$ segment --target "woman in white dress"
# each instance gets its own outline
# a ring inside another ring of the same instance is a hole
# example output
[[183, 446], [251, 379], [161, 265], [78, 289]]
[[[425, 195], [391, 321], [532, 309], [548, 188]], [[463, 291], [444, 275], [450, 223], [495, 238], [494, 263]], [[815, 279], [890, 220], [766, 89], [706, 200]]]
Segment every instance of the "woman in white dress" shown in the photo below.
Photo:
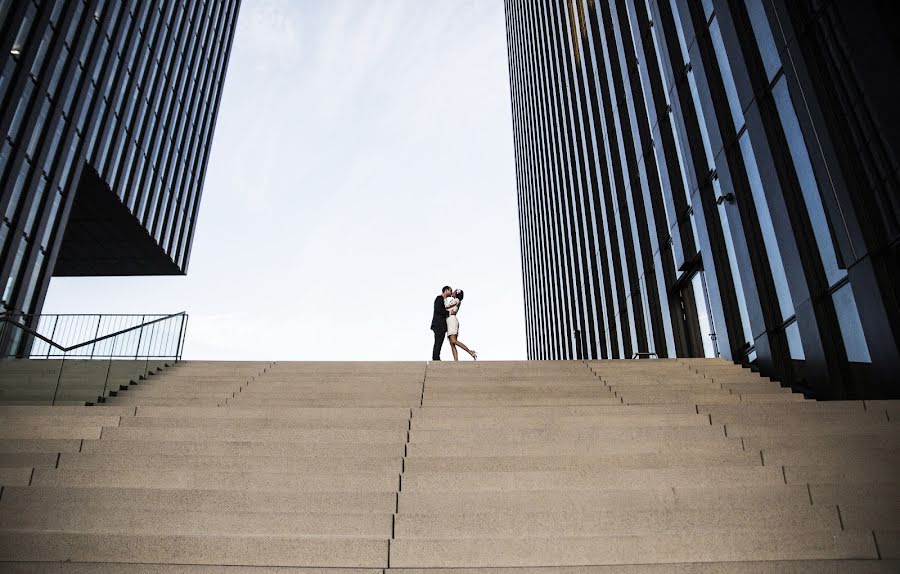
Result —
[[445, 299], [445, 307], [449, 313], [447, 318], [448, 336], [451, 346], [454, 361], [459, 361], [457, 347], [461, 348], [465, 351], [475, 360], [477, 360], [477, 352], [468, 348], [467, 346], [458, 340], [459, 326], [457, 315], [465, 293], [461, 289], [456, 289], [453, 294]]

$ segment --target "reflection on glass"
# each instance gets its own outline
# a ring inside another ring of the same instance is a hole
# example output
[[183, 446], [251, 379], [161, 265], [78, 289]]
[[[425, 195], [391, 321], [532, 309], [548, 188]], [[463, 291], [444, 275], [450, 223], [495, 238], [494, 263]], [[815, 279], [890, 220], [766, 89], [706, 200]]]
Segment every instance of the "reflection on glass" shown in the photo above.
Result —
[[740, 145], [745, 165], [752, 196], [761, 230], [771, 272], [781, 313], [781, 320], [785, 320], [794, 315], [794, 309], [777, 238], [775, 234], [770, 212], [748, 133], [744, 132], [740, 140]]
[[832, 297], [840, 326], [841, 333], [848, 360], [852, 362], [870, 363], [871, 359], [851, 285], [848, 283], [836, 291]]
[[771, 81], [775, 75], [781, 68], [781, 62], [768, 20], [765, 11], [762, 0], [747, 0], [745, 3], [760, 54], [765, 68], [767, 79]]
[[716, 340], [716, 332], [712, 314], [709, 308], [709, 303], [706, 288], [705, 275], [705, 271], [700, 271], [693, 276], [691, 281], [700, 329], [704, 353], [704, 357], [710, 358], [714, 358], [719, 356]]
[[800, 335], [798, 323], [795, 320], [785, 328], [785, 332], [789, 349], [790, 358], [797, 360], [805, 360], [805, 356]]
[[[718, 210], [727, 254], [741, 321], [742, 332], [744, 336], [744, 342], [751, 344], [753, 340], [746, 300], [734, 245], [731, 228], [727, 212], [728, 208], [723, 205]], [[714, 192], [716, 197], [721, 197], [723, 194], [718, 179], [714, 177], [713, 182]], [[734, 343], [731, 348], [735, 348]]]
[[773, 89], [773, 94], [782, 124], [807, 211], [825, 271], [829, 286], [833, 285], [844, 278], [847, 272], [839, 267], [828, 221], [804, 138], [788, 90], [786, 79], [783, 75]]
[[710, 27], [710, 34], [716, 56], [716, 59], [723, 83], [736, 132], [739, 132], [745, 121], [730, 64], [728, 60], [717, 18], [715, 18]]

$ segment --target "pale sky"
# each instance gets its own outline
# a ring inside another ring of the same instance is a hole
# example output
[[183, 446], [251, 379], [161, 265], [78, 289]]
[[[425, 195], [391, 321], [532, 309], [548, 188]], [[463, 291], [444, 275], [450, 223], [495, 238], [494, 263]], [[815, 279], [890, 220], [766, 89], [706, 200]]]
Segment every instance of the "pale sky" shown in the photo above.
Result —
[[[524, 314], [503, 0], [243, 0], [219, 115], [187, 277], [55, 278], [51, 283], [44, 313], [165, 313], [185, 310], [190, 314], [185, 359], [330, 360], [428, 360], [433, 339], [429, 327], [433, 300], [444, 283], [465, 289], [466, 299], [460, 310], [460, 339], [488, 360], [525, 358]], [[452, 358], [447, 344], [442, 358]]]

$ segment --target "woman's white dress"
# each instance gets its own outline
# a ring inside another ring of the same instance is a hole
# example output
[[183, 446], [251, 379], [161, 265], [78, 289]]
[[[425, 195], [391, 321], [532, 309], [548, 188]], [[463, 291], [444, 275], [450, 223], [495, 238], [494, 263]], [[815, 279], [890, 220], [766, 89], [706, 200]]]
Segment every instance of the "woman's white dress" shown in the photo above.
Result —
[[457, 336], [459, 332], [459, 322], [456, 315], [458, 311], [460, 302], [457, 298], [451, 296], [446, 298], [445, 299], [445, 307], [448, 311], [450, 313], [447, 318], [447, 325], [448, 329], [447, 332], [448, 336]]

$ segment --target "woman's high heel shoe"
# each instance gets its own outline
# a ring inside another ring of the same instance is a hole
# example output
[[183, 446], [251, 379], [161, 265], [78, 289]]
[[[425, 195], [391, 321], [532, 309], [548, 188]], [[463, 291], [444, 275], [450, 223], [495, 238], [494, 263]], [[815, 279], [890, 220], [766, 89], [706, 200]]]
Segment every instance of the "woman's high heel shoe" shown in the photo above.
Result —
[[473, 360], [477, 361], [478, 355], [476, 351], [472, 350], [471, 352], [470, 350], [470, 355], [472, 356]]

